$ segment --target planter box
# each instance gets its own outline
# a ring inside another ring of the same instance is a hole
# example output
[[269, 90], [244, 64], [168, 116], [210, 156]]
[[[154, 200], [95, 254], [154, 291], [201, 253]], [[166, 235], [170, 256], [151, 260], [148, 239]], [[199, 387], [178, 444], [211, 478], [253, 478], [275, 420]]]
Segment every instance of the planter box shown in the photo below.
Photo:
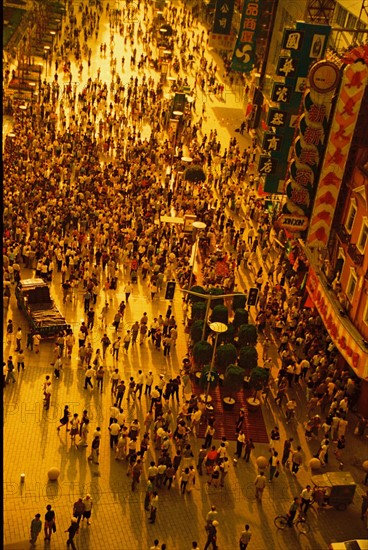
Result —
[[255, 399], [252, 397], [251, 397], [246, 400], [247, 402], [247, 406], [249, 411], [254, 411], [258, 409], [261, 405], [261, 401], [258, 399], [257, 398]]
[[230, 397], [224, 397], [222, 401], [223, 401], [223, 406], [224, 410], [231, 410], [234, 408], [235, 402], [236, 402], [234, 398]]

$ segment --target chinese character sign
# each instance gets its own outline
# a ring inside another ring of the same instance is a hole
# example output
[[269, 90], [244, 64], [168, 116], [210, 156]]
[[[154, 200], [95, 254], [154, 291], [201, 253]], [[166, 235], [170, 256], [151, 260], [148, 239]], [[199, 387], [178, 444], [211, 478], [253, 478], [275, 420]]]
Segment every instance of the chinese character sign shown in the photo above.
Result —
[[213, 28], [213, 33], [217, 34], [226, 35], [230, 35], [233, 15], [234, 9], [234, 0], [217, 0]]
[[238, 36], [233, 55], [231, 66], [232, 70], [243, 72], [249, 72], [253, 69], [255, 57], [255, 44], [257, 36], [258, 23], [261, 15], [262, 7], [262, 0], [244, 0], [242, 16]]

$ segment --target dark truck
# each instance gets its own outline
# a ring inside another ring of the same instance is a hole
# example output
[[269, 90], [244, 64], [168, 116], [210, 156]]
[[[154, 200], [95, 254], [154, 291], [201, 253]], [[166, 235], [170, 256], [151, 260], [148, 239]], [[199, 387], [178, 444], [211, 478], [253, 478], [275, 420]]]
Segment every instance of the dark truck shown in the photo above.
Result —
[[15, 291], [18, 306], [25, 314], [32, 331], [37, 332], [44, 338], [55, 336], [69, 328], [65, 319], [55, 305], [50, 296], [50, 290], [48, 284], [40, 278], [30, 279], [20, 280], [17, 284]]

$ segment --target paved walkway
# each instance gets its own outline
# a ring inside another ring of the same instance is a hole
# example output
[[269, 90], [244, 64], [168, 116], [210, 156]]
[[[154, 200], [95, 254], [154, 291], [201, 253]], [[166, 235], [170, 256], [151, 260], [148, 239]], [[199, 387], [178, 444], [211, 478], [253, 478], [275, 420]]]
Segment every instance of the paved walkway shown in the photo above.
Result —
[[[40, 535], [37, 547], [64, 548], [73, 504], [81, 496], [90, 493], [94, 501], [92, 525], [82, 527], [76, 541], [77, 549], [146, 550], [152, 545], [155, 538], [166, 543], [168, 550], [189, 550], [192, 540], [197, 540], [202, 550], [206, 539], [204, 527], [206, 515], [212, 505], [216, 506], [219, 513], [218, 545], [220, 550], [231, 550], [238, 547], [238, 538], [245, 522], [250, 523], [253, 535], [249, 549], [324, 549], [330, 541], [364, 537], [366, 533], [359, 518], [361, 485], [353, 505], [345, 512], [312, 510], [308, 515], [312, 530], [308, 536], [298, 535], [294, 529], [279, 533], [273, 525], [274, 516], [287, 510], [292, 499], [310, 480], [310, 472], [304, 467], [296, 480], [287, 471], [266, 487], [262, 505], [256, 503], [253, 483], [256, 473], [255, 456], [268, 455], [268, 446], [259, 444], [249, 465], [240, 460], [231, 470], [223, 488], [215, 489], [206, 485], [207, 477], [198, 477], [192, 494], [181, 496], [176, 483], [171, 490], [161, 490], [156, 525], [149, 525], [143, 503], [146, 479], [144, 475], [137, 491], [132, 494], [125, 464], [117, 462], [109, 446], [108, 422], [111, 397], [108, 382], [104, 394], [83, 390], [84, 372], [78, 368], [75, 351], [70, 363], [65, 362], [61, 381], [53, 381], [52, 405], [48, 414], [43, 411], [41, 386], [46, 374], [52, 374], [52, 343], [42, 342], [40, 355], [26, 351], [26, 370], [18, 375], [16, 384], [7, 386], [4, 392], [4, 538], [5, 548], [29, 549], [29, 523], [37, 512], [44, 515], [46, 505], [51, 502], [56, 512], [57, 530], [49, 546]], [[177, 291], [172, 310], [179, 323], [179, 340], [168, 361], [147, 342], [119, 359], [118, 365], [126, 380], [140, 368], [146, 373], [152, 368], [156, 378], [161, 373], [168, 377], [178, 374], [182, 358], [186, 352], [186, 337], [182, 329], [181, 296]], [[91, 434], [98, 425], [102, 431], [100, 465], [91, 465], [87, 460], [87, 450], [76, 450], [63, 430], [57, 432], [56, 427], [66, 403], [73, 413], [88, 409], [91, 420]], [[228, 92], [226, 105], [215, 99], [206, 102], [207, 113], [203, 128], [207, 133], [216, 126], [225, 148], [230, 136], [236, 135], [244, 147], [249, 139], [234, 133], [241, 108], [227, 116], [228, 106], [236, 99]], [[151, 303], [146, 285], [138, 283], [125, 312], [124, 325], [130, 325], [147, 311], [150, 320], [160, 313], [164, 315], [168, 304], [162, 297]], [[76, 303], [63, 304], [60, 289], [60, 278], [57, 274], [51, 288], [57, 304], [76, 331], [84, 317], [81, 296]], [[312, 451], [305, 442], [301, 426], [291, 427], [286, 432], [276, 407], [264, 406], [264, 414], [268, 430], [278, 423], [283, 438], [288, 435], [302, 442], [307, 461]], [[4, 310], [4, 328], [9, 318], [26, 333], [25, 321], [12, 297], [9, 308]], [[133, 407], [123, 403], [128, 421], [136, 417], [143, 422], [147, 402], [143, 399]], [[108, 325], [111, 337], [113, 313], [123, 298], [123, 281], [128, 278], [121, 273], [117, 292], [114, 297]], [[349, 432], [352, 458], [363, 456], [367, 449], [365, 441], [358, 443]], [[102, 66], [101, 72], [108, 76], [108, 62], [97, 55], [92, 59], [91, 74]], [[47, 470], [53, 466], [60, 468], [61, 475], [57, 484], [47, 483]], [[102, 336], [101, 328], [96, 327], [91, 338], [95, 350]], [[4, 359], [14, 352], [14, 343], [9, 347], [4, 340]], [[364, 476], [359, 469], [352, 469], [358, 483]], [[105, 42], [109, 43], [109, 25], [104, 23]], [[109, 371], [113, 368], [112, 357], [108, 356], [106, 363]], [[331, 455], [331, 468], [336, 470], [337, 464]], [[99, 298], [96, 310], [101, 310], [103, 299]], [[192, 441], [196, 452], [201, 441]], [[235, 450], [235, 445], [230, 443], [230, 456]], [[25, 483], [20, 482], [21, 473], [25, 473]], [[298, 410], [298, 418], [303, 419], [303, 412]], [[155, 456], [151, 446], [148, 457]], [[32, 275], [24, 270], [23, 278]], [[174, 414], [178, 410], [173, 403]]]

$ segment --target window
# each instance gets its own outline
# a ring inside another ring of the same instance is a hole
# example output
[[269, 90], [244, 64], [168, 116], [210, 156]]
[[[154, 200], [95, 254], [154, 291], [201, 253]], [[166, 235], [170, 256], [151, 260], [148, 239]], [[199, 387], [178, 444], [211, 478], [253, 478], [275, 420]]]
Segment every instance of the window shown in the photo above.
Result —
[[347, 287], [346, 295], [351, 303], [353, 300], [354, 294], [357, 284], [357, 276], [355, 271], [352, 267], [351, 270]]
[[345, 227], [348, 233], [351, 233], [357, 211], [357, 207], [355, 201], [351, 201], [350, 207], [347, 218], [346, 219]]
[[336, 24], [340, 27], [345, 27], [345, 24], [348, 13], [346, 9], [339, 5], [337, 5], [336, 10], [336, 15], [335, 20]]
[[367, 302], [364, 313], [363, 318], [364, 323], [368, 325], [368, 300]]
[[357, 21], [357, 17], [352, 14], [349, 14], [347, 20], [346, 28], [356, 28]]
[[367, 242], [368, 236], [368, 222], [367, 218], [363, 218], [363, 223], [360, 234], [357, 244], [359, 251], [363, 254]]

